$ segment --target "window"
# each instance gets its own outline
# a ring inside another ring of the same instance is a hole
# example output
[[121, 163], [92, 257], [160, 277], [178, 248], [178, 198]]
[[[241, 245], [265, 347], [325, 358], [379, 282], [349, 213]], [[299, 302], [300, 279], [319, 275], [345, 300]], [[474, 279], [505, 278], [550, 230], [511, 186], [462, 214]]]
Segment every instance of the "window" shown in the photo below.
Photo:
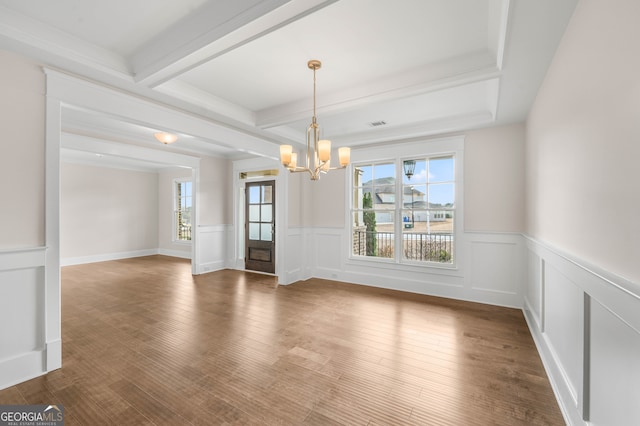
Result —
[[453, 264], [455, 248], [455, 219], [456, 215], [455, 192], [455, 155], [440, 155], [432, 157], [417, 157], [378, 162], [354, 164], [353, 172], [352, 239], [352, 256], [389, 259], [402, 263], [420, 263], [427, 262], [443, 264]]
[[192, 181], [185, 179], [179, 179], [174, 181], [174, 241], [191, 241], [191, 235], [192, 199]]

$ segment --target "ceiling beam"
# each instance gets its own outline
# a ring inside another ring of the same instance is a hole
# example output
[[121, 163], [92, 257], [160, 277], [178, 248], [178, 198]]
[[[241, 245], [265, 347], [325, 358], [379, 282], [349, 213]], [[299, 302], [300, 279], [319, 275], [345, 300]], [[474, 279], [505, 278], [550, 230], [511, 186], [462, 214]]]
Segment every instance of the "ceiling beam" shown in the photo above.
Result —
[[118, 120], [151, 128], [164, 129], [168, 131], [187, 134], [202, 140], [207, 141], [238, 151], [276, 159], [279, 157], [279, 147], [276, 143], [240, 129], [201, 118], [174, 108], [120, 92], [107, 87], [76, 78], [50, 69], [45, 69], [47, 80], [47, 97], [52, 97], [58, 99], [66, 106], [71, 106], [108, 115]]
[[245, 0], [236, 2], [211, 2], [162, 33], [145, 46], [130, 59], [135, 81], [150, 87], [155, 87], [180, 75], [201, 64], [224, 54], [333, 3], [338, 0]]
[[115, 53], [45, 24], [32, 18], [0, 5], [0, 46], [38, 58], [39, 61], [67, 69], [76, 69], [91, 70], [124, 80], [132, 80], [130, 69], [125, 59]]

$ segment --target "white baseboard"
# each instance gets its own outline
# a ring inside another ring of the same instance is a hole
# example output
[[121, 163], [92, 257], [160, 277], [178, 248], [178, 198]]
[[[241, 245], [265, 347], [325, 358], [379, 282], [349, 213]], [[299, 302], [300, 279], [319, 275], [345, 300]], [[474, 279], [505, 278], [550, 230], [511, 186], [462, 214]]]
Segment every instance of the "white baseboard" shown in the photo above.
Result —
[[45, 369], [48, 371], [52, 371], [58, 369], [62, 367], [62, 339], [58, 339], [46, 343], [45, 360]]
[[10, 359], [0, 360], [0, 390], [4, 389], [39, 376], [46, 373], [44, 363], [45, 352], [41, 350], [39, 351], [34, 351], [22, 354], [16, 357]]
[[147, 256], [159, 254], [159, 249], [147, 249], [143, 250], [140, 250], [124, 252], [112, 253], [69, 258], [61, 258], [61, 266], [69, 266], [83, 264], [100, 262], [116, 260], [130, 258]]
[[174, 250], [161, 248], [157, 250], [157, 254], [173, 257], [181, 258], [186, 259], [191, 259], [191, 252], [189, 251], [184, 251]]
[[209, 262], [207, 263], [201, 264], [197, 266], [197, 273], [199, 274], [213, 272], [225, 269], [227, 268], [226, 262], [224, 260], [220, 260], [220, 261]]

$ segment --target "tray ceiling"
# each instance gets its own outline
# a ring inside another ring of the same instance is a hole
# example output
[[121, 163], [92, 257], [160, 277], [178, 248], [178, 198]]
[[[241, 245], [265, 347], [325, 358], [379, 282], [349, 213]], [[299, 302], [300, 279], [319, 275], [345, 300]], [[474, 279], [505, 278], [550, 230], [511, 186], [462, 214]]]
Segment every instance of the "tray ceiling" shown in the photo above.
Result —
[[[317, 74], [318, 120], [326, 137], [342, 145], [357, 146], [524, 121], [577, 0], [339, 0], [238, 0], [218, 1], [196, 0], [113, 0], [109, 2], [68, 0], [0, 0], [0, 47], [33, 57], [44, 64], [184, 110], [271, 142], [304, 144], [304, 133], [311, 117], [313, 73], [305, 66], [308, 59], [319, 59], [324, 64]], [[64, 114], [63, 131], [114, 140], [149, 143], [150, 137], [163, 123], [128, 123], [90, 111], [70, 110]], [[185, 133], [182, 147], [175, 143], [170, 149], [236, 158], [247, 155], [226, 146], [217, 146], [215, 134], [209, 139], [191, 140]]]

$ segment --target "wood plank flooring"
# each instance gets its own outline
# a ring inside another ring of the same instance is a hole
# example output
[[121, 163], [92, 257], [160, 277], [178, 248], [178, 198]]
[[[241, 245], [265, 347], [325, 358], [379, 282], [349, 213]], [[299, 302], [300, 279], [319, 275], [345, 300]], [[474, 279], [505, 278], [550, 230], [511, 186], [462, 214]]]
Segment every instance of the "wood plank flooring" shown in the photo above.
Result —
[[326, 425], [563, 425], [564, 421], [520, 310], [411, 294], [316, 279], [278, 288], [273, 277], [228, 270], [192, 277], [189, 261], [161, 256], [139, 258], [68, 267], [62, 269], [62, 301], [63, 368], [0, 392], [0, 404], [64, 404], [66, 425], [216, 425], [221, 424]]

